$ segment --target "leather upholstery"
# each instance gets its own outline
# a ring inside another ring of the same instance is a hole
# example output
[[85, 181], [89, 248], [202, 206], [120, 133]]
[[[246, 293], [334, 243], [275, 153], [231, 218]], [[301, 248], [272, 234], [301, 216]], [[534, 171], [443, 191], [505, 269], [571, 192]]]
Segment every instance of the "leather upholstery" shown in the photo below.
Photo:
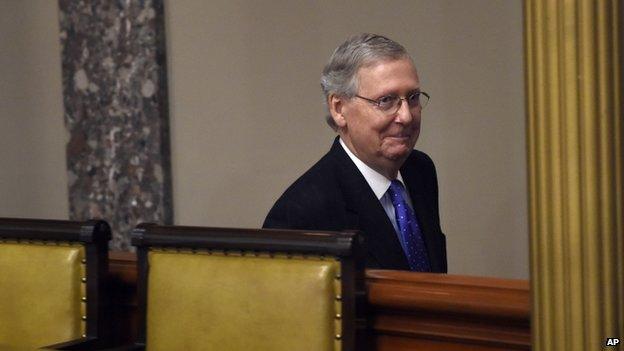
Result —
[[84, 334], [85, 324], [81, 318], [85, 313], [84, 304], [81, 300], [85, 295], [85, 285], [81, 280], [85, 275], [85, 267], [81, 261], [86, 257], [82, 245], [4, 242], [0, 246], [0, 344], [23, 348], [44, 346], [77, 338]]
[[341, 350], [340, 342], [335, 336], [340, 333], [341, 324], [336, 315], [340, 313], [340, 305], [337, 297], [341, 292], [340, 275], [340, 262], [333, 258], [307, 257], [278, 255], [271, 257], [267, 254], [256, 256], [250, 255], [198, 252], [178, 253], [159, 250], [148, 252], [149, 263], [147, 317], [147, 346], [149, 350], [239, 350], [306, 351]]

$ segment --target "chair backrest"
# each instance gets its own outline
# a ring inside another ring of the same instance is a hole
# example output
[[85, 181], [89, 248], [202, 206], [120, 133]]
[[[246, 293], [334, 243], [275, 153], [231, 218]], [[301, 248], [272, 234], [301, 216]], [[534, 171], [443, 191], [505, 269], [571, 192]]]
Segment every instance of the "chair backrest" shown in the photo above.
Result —
[[105, 276], [107, 268], [107, 243], [111, 236], [108, 224], [103, 221], [78, 222], [68, 221], [0, 218], [0, 347], [29, 348], [39, 347], [81, 338], [86, 339], [97, 338], [104, 323], [104, 315], [99, 313], [99, 307], [104, 297], [100, 280]]
[[279, 230], [237, 229], [142, 225], [133, 232], [132, 243], [137, 247], [139, 316], [139, 344], [144, 344], [148, 350], [300, 350], [354, 350], [357, 326], [365, 326], [364, 320], [356, 316], [356, 291], [359, 298], [364, 299], [360, 236], [356, 233], [311, 232]]

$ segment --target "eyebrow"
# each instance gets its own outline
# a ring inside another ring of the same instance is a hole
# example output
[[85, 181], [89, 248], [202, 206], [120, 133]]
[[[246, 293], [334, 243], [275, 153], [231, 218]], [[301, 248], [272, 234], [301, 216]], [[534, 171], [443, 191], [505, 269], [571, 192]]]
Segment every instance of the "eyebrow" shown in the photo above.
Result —
[[[383, 93], [379, 95], [374, 99], [377, 100], [384, 97], [391, 96], [399, 96], [399, 94], [393, 93]], [[421, 93], [421, 89], [420, 88], [416, 88], [412, 90], [409, 90], [406, 94], [406, 96], [416, 93]]]

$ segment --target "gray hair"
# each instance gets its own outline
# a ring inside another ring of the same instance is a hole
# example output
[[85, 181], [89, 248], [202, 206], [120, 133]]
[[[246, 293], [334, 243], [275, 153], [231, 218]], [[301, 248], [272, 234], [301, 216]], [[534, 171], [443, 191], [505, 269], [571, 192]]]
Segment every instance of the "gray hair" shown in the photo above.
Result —
[[[377, 34], [363, 33], [349, 38], [335, 49], [327, 64], [323, 70], [321, 78], [321, 86], [324, 96], [326, 106], [330, 95], [337, 95], [352, 98], [358, 91], [357, 72], [362, 67], [382, 60], [407, 58], [411, 58], [404, 47], [398, 43], [386, 37]], [[337, 130], [337, 126], [328, 111], [326, 118], [327, 123], [332, 129]]]

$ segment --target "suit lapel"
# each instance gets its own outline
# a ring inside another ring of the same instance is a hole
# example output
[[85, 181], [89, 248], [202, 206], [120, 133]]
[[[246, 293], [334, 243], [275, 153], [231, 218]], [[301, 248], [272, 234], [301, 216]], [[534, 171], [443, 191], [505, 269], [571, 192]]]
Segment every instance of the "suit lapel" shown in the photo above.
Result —
[[379, 263], [381, 267], [394, 267], [404, 269], [409, 269], [409, 265], [396, 234], [395, 230], [381, 204], [363, 176], [341, 146], [337, 137], [330, 152], [334, 160], [338, 174], [345, 203], [348, 226], [362, 231], [366, 241], [367, 250]]

